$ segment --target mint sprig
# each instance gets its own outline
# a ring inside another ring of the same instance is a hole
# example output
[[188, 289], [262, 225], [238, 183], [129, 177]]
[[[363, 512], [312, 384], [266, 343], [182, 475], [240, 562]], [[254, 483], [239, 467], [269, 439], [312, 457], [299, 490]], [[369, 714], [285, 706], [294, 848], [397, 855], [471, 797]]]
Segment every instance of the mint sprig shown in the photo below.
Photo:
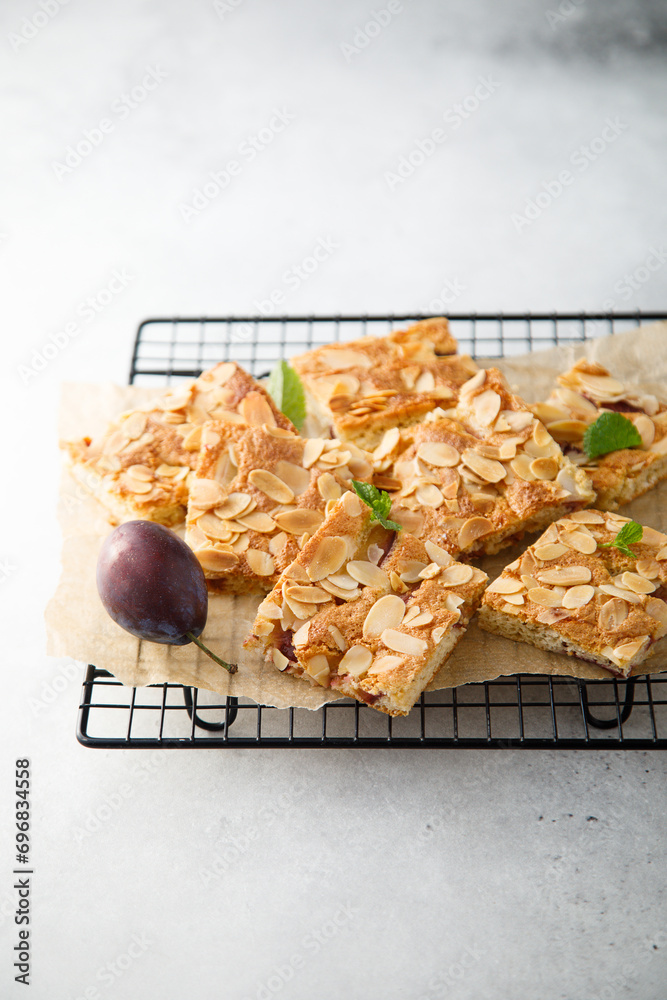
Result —
[[304, 390], [299, 376], [286, 361], [282, 360], [276, 364], [269, 377], [267, 385], [268, 391], [280, 411], [300, 430], [305, 420], [306, 412], [306, 403]]
[[357, 495], [372, 510], [371, 520], [376, 521], [388, 530], [401, 531], [401, 526], [387, 517], [390, 511], [392, 501], [388, 492], [380, 490], [371, 484], [352, 480], [352, 485]]
[[634, 559], [638, 557], [628, 546], [641, 540], [643, 535], [643, 526], [632, 520], [625, 524], [618, 533], [612, 542], [604, 543], [600, 543], [600, 547], [615, 547], [624, 554]]
[[584, 435], [583, 442], [584, 449], [587, 455], [591, 459], [622, 449], [641, 446], [642, 442], [640, 434], [632, 421], [619, 412], [606, 412], [601, 414], [595, 422], [588, 427]]

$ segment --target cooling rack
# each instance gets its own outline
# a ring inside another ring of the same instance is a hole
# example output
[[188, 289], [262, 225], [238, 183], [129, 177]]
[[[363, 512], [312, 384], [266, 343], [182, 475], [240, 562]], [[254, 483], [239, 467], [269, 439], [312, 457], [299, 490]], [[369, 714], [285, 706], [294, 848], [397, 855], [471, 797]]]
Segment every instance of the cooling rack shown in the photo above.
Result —
[[[585, 683], [570, 678], [517, 675], [451, 690], [425, 693], [407, 718], [392, 719], [348, 699], [326, 705], [317, 712], [261, 706], [245, 698], [222, 698], [216, 694], [169, 683], [140, 688], [125, 687], [102, 667], [89, 665], [83, 682], [76, 738], [86, 747], [130, 749], [288, 747], [462, 748], [667, 749], [667, 675], [639, 676], [624, 683], [613, 678]], [[400, 325], [427, 317], [419, 314], [356, 316], [154, 318], [144, 321], [137, 330], [129, 377], [130, 384], [162, 385], [193, 377], [219, 361], [233, 358], [258, 377], [270, 369], [275, 361], [336, 340], [349, 340], [368, 334], [385, 334]], [[501, 357], [561, 344], [572, 343], [667, 318], [667, 313], [629, 313], [493, 314], [456, 314], [448, 317], [461, 351], [479, 357]]]

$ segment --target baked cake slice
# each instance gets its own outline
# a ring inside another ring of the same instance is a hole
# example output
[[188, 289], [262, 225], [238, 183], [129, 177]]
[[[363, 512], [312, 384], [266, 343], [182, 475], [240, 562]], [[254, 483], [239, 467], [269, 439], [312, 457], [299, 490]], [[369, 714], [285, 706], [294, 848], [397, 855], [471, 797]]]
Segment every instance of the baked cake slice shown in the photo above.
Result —
[[212, 590], [239, 593], [270, 590], [283, 570], [297, 557], [301, 548], [323, 523], [327, 505], [341, 496], [352, 477], [371, 475], [372, 465], [355, 446], [343, 446], [335, 439], [304, 439], [288, 430], [274, 426], [250, 427], [218, 422], [203, 425], [201, 447], [196, 472], [191, 478], [185, 539], [199, 560]]
[[457, 406], [447, 410], [436, 408], [423, 422], [407, 430], [391, 429], [373, 453], [376, 470], [374, 482], [378, 487], [394, 491], [391, 517], [420, 538], [433, 541], [453, 554], [494, 553], [520, 539], [525, 532], [540, 530], [559, 517], [588, 505], [595, 499], [587, 475], [562, 454], [562, 450], [520, 397], [512, 394], [501, 372], [494, 368], [479, 371], [460, 388]]
[[344, 441], [353, 440], [366, 450], [376, 446], [386, 430], [398, 425], [405, 426], [423, 419], [425, 414], [442, 403], [451, 405], [456, 399], [459, 386], [479, 369], [471, 358], [454, 354], [456, 343], [449, 333], [447, 321], [441, 317], [420, 322], [404, 331], [397, 331], [383, 338], [370, 336], [356, 341], [326, 345], [290, 360], [299, 375], [307, 392], [309, 408], [324, 424], [332, 426], [336, 435]]
[[423, 542], [404, 531], [393, 533], [371, 522], [371, 512], [353, 492], [346, 492], [331, 508], [323, 525], [306, 543], [294, 562], [285, 569], [270, 595], [261, 603], [248, 645], [261, 644], [265, 649], [267, 662], [310, 683], [328, 687], [390, 715], [406, 715], [462, 637], [479, 602], [488, 578], [481, 570], [455, 562], [447, 552], [430, 541]]
[[482, 628], [495, 634], [598, 664], [614, 674], [624, 677], [644, 662], [653, 644], [667, 633], [667, 536], [645, 525], [641, 539], [629, 547], [635, 558], [611, 544], [629, 520], [617, 514], [592, 510], [578, 511], [556, 522], [486, 589], [478, 620]]
[[[597, 494], [597, 507], [613, 510], [646, 492], [667, 476], [667, 404], [654, 396], [625, 385], [601, 365], [584, 359], [576, 363], [570, 371], [558, 377], [558, 385], [546, 402], [534, 404], [532, 409], [574, 462], [586, 470]], [[586, 455], [583, 443], [584, 433], [605, 412], [619, 412], [634, 424], [641, 439], [641, 445], [614, 451], [593, 459]]]
[[188, 474], [195, 466], [201, 438], [201, 426], [205, 421], [214, 419], [237, 425], [271, 426], [294, 431], [292, 424], [276, 407], [268, 393], [257, 381], [234, 362], [222, 362], [192, 381], [178, 386], [139, 408], [121, 414], [100, 438], [63, 443], [70, 460], [72, 473], [81, 484], [108, 508], [114, 522], [137, 518], [173, 525], [183, 520], [188, 497]]

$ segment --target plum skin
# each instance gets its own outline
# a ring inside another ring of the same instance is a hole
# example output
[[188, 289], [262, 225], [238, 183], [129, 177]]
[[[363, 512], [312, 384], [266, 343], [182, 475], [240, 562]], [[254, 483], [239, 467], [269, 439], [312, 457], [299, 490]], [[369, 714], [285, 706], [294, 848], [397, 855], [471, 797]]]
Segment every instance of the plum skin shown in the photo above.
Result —
[[203, 570], [192, 550], [170, 529], [155, 522], [136, 520], [120, 524], [103, 543], [97, 562], [97, 588], [104, 607], [112, 619], [125, 630], [139, 638], [163, 644], [184, 645], [192, 641], [185, 633], [189, 632], [198, 637], [205, 627], [208, 610], [208, 594]]

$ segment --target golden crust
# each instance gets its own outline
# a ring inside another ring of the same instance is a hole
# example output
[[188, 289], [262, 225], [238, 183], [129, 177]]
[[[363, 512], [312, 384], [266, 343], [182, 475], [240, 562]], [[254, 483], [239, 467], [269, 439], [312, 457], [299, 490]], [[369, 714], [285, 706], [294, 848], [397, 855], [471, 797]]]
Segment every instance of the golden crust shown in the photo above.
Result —
[[336, 439], [305, 439], [285, 429], [267, 426], [251, 428], [218, 422], [204, 424], [197, 468], [190, 489], [185, 540], [194, 549], [213, 590], [239, 593], [270, 590], [280, 574], [298, 555], [301, 547], [323, 521], [327, 502], [340, 497], [352, 476], [369, 476], [373, 468], [357, 449], [342, 448]]
[[614, 546], [608, 547], [628, 519], [614, 513], [584, 510], [556, 522], [487, 588], [480, 613], [480, 625], [488, 631], [594, 662], [619, 675], [626, 676], [648, 656], [652, 645], [667, 633], [667, 541], [666, 535], [644, 526], [642, 540], [631, 545], [637, 559], [629, 557]]
[[86, 439], [62, 444], [71, 461], [74, 474], [109, 510], [115, 522], [136, 517], [174, 525], [183, 520], [188, 494], [187, 479], [189, 471], [195, 466], [200, 443], [200, 425], [211, 417], [241, 426], [267, 424], [295, 431], [291, 423], [278, 409], [260, 384], [234, 362], [222, 362], [204, 373], [196, 380], [174, 388], [141, 408], [126, 412], [110, 425], [105, 434], [97, 440]]
[[404, 532], [394, 534], [371, 524], [371, 513], [351, 491], [332, 505], [325, 522], [281, 576], [268, 598], [260, 606], [253, 633], [247, 644], [262, 644], [267, 652], [267, 661], [312, 683], [330, 687], [390, 715], [406, 715], [464, 633], [466, 627], [479, 602], [487, 577], [481, 570], [455, 562], [444, 550]]
[[595, 497], [585, 474], [571, 463], [521, 399], [511, 393], [501, 373], [496, 368], [478, 372], [460, 391], [458, 404], [450, 410], [437, 409], [415, 428], [388, 431], [373, 454], [377, 470], [374, 481], [378, 486], [395, 491], [391, 517], [422, 539], [428, 538], [447, 549], [452, 555], [482, 553], [491, 554], [519, 539], [524, 532], [539, 530], [558, 517], [590, 504]]
[[479, 369], [470, 357], [453, 355], [456, 343], [449, 333], [447, 321], [437, 317], [417, 324], [407, 330], [395, 332], [384, 338], [368, 337], [361, 340], [327, 345], [292, 359], [292, 365], [300, 376], [308, 393], [311, 408], [334, 427], [336, 434], [343, 440], [352, 440], [367, 449], [375, 446], [386, 429], [399, 425], [406, 426], [419, 420], [437, 405], [455, 402], [460, 385]]
[[[566, 451], [571, 459], [587, 473], [597, 494], [597, 506], [603, 509], [614, 510], [646, 492], [667, 476], [667, 404], [652, 395], [640, 393], [616, 379], [602, 365], [582, 359], [557, 379], [558, 385], [546, 402], [534, 404], [531, 408]], [[634, 423], [642, 438], [642, 447], [619, 450], [592, 460], [584, 452], [583, 437], [586, 430], [602, 413], [612, 411], [620, 412]]]

